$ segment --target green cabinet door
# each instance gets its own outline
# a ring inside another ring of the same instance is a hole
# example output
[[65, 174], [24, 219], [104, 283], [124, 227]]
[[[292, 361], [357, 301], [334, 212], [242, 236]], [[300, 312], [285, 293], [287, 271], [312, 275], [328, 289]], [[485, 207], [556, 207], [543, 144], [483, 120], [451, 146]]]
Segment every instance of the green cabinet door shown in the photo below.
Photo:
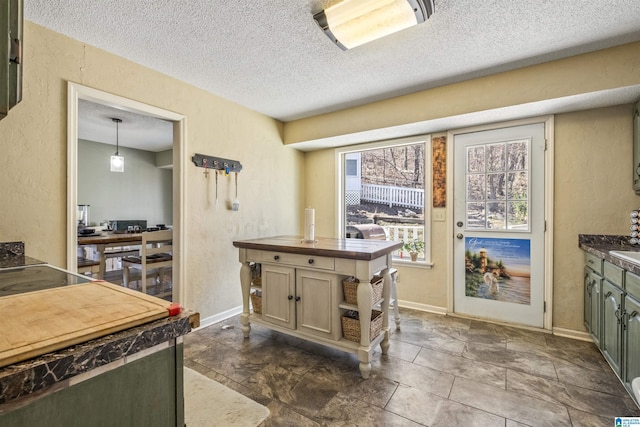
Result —
[[625, 374], [623, 379], [628, 389], [631, 390], [631, 381], [635, 378], [640, 376], [640, 302], [629, 296], [625, 296], [625, 314], [626, 320], [625, 341], [626, 345], [625, 352], [625, 361], [624, 368]]
[[620, 377], [621, 373], [621, 361], [622, 353], [621, 349], [622, 341], [622, 297], [623, 293], [621, 289], [615, 286], [607, 280], [604, 280], [602, 286], [603, 302], [601, 338], [600, 342], [602, 351], [613, 369]]
[[0, 426], [15, 427], [111, 427], [115, 426], [148, 427], [184, 427], [183, 362], [183, 344], [179, 344], [136, 360], [77, 384], [46, 395], [10, 412], [0, 414]]
[[596, 274], [590, 267], [585, 267], [584, 280], [584, 323], [586, 328], [596, 345], [600, 346], [601, 324], [601, 296], [602, 276]]

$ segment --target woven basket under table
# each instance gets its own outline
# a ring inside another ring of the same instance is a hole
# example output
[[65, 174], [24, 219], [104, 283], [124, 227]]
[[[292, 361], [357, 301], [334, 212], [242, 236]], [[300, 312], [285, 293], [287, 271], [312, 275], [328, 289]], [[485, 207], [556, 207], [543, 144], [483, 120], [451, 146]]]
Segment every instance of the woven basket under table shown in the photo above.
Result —
[[[341, 317], [343, 336], [345, 339], [359, 343], [361, 340], [361, 333], [359, 317], [359, 313], [353, 310], [349, 310], [342, 315]], [[382, 312], [377, 310], [372, 310], [371, 314], [370, 335], [370, 340], [374, 339], [381, 333], [383, 321]]]
[[249, 296], [251, 296], [251, 300], [253, 308], [253, 312], [257, 314], [261, 314], [262, 310], [262, 302], [261, 293], [253, 293]]
[[[358, 278], [352, 277], [342, 280], [345, 303], [349, 304], [357, 305], [357, 289], [359, 282]], [[382, 299], [383, 283], [383, 278], [380, 276], [374, 276], [371, 280], [372, 292], [372, 296], [371, 305], [375, 304]]]

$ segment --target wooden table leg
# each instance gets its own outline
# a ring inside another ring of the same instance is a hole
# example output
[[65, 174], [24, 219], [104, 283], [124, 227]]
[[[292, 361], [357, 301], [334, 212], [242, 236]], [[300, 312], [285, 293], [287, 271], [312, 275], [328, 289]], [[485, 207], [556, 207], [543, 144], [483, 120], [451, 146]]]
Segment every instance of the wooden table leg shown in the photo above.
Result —
[[98, 279], [103, 280], [104, 280], [106, 268], [106, 264], [105, 249], [106, 245], [102, 244], [97, 244], [96, 247], [99, 257], [98, 262], [99, 260], [99, 264]]
[[240, 278], [242, 290], [243, 311], [241, 315], [241, 321], [243, 334], [245, 338], [248, 338], [250, 333], [251, 328], [249, 320], [250, 307], [249, 306], [251, 278], [250, 262], [243, 262], [241, 266], [240, 273]]
[[372, 368], [370, 360], [372, 349], [368, 350], [361, 347], [358, 351], [359, 367], [360, 372], [363, 379], [369, 379]]

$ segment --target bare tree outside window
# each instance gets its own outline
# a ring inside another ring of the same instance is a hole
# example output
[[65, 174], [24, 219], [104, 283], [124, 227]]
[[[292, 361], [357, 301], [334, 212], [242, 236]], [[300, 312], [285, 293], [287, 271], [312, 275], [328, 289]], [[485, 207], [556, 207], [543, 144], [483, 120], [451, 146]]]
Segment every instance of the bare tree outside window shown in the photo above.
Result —
[[[345, 200], [346, 226], [364, 224], [376, 224], [384, 228], [387, 240], [402, 241], [416, 240], [425, 241], [424, 225], [425, 187], [425, 143], [415, 143], [348, 154], [347, 161], [359, 160], [361, 167], [361, 173], [358, 181], [348, 181], [347, 200]], [[407, 253], [400, 253], [400, 256], [409, 257]], [[352, 197], [357, 191], [358, 197]]]

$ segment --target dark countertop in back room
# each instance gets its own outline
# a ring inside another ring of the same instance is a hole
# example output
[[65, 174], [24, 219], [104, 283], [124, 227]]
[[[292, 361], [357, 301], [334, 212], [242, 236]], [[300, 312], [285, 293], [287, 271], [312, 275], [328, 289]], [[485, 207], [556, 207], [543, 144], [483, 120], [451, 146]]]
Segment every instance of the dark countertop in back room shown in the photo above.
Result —
[[44, 261], [29, 257], [24, 255], [24, 242], [0, 242], [0, 269], [6, 268], [21, 267], [29, 265], [46, 264]]
[[608, 251], [631, 251], [640, 252], [640, 245], [631, 245], [629, 242], [629, 236], [601, 235], [587, 235], [579, 234], [579, 248], [596, 256], [602, 258], [611, 263], [635, 274], [640, 275], [640, 265], [610, 255]]

